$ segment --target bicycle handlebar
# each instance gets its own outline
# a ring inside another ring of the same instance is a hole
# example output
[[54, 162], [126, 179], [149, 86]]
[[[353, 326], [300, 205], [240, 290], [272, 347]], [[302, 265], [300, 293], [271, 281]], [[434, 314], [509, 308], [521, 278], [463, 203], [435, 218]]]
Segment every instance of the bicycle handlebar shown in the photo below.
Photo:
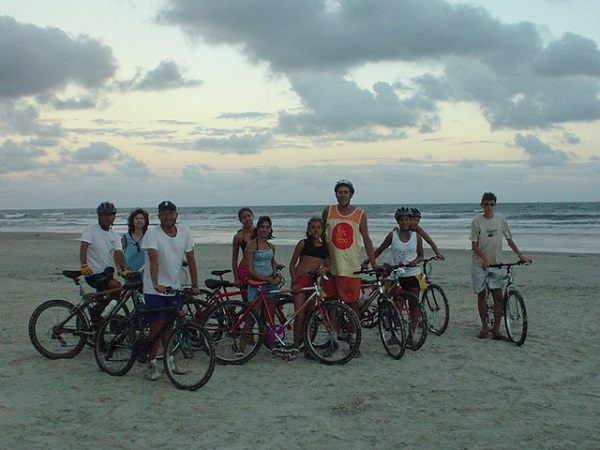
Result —
[[493, 264], [489, 265], [489, 267], [496, 268], [510, 267], [520, 265], [528, 265], [534, 262], [532, 260], [531, 263], [529, 263], [522, 261], [517, 261], [519, 262], [509, 263], [503, 263]]

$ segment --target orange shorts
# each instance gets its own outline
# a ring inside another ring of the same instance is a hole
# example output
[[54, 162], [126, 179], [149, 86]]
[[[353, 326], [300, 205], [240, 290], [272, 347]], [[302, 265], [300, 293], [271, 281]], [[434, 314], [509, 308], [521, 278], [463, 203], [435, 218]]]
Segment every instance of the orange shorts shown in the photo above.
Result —
[[332, 297], [341, 299], [344, 303], [352, 303], [357, 302], [360, 296], [361, 284], [361, 278], [338, 276], [330, 276], [328, 280], [325, 281], [324, 290], [327, 298]]

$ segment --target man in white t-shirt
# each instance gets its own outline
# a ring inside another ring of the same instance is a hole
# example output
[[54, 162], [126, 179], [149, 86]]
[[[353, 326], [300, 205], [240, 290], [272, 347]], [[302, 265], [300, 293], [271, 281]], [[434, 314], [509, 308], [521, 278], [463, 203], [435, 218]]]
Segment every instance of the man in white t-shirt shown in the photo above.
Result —
[[[85, 277], [87, 284], [99, 291], [121, 288], [121, 283], [113, 277], [114, 270], [113, 262], [120, 274], [125, 268], [125, 261], [120, 236], [112, 228], [117, 212], [115, 205], [110, 202], [103, 202], [97, 208], [98, 222], [88, 225], [84, 230], [80, 239], [80, 255], [81, 272]], [[92, 310], [92, 321], [96, 322], [105, 306], [104, 299], [99, 298], [98, 302]], [[119, 292], [115, 292], [110, 297], [118, 299]]]
[[[180, 274], [183, 258], [187, 261], [194, 295], [198, 293], [197, 267], [194, 252], [193, 238], [189, 227], [176, 223], [178, 217], [176, 205], [169, 201], [162, 201], [158, 207], [158, 214], [160, 225], [149, 228], [143, 238], [141, 248], [146, 251], [143, 284], [145, 303], [148, 310], [168, 307], [175, 305], [177, 300], [176, 296], [167, 294], [167, 288], [177, 289], [181, 288], [180, 279]], [[160, 331], [167, 316], [166, 312], [151, 313], [146, 318], [150, 327], [150, 340]], [[157, 340], [149, 350], [149, 355], [148, 379], [153, 380], [160, 378], [161, 374], [158, 369], [156, 360], [159, 344]], [[167, 329], [163, 334], [163, 346], [171, 330]], [[172, 370], [177, 373], [176, 368]]]
[[[487, 192], [482, 195], [481, 206], [484, 213], [472, 220], [470, 236], [472, 247], [472, 262], [471, 271], [473, 290], [477, 297], [478, 309], [482, 325], [482, 329], [478, 335], [481, 339], [486, 338], [491, 332], [493, 339], [506, 341], [510, 339], [501, 334], [499, 330], [500, 323], [503, 315], [502, 289], [502, 275], [499, 269], [490, 267], [490, 265], [497, 264], [502, 251], [502, 237], [506, 239], [509, 246], [517, 255], [521, 261], [528, 263], [532, 261], [522, 254], [513, 240], [505, 217], [494, 212], [496, 205], [496, 197], [493, 193]], [[494, 301], [494, 326], [492, 330], [487, 327], [485, 297], [486, 299], [486, 285], [491, 291]]]

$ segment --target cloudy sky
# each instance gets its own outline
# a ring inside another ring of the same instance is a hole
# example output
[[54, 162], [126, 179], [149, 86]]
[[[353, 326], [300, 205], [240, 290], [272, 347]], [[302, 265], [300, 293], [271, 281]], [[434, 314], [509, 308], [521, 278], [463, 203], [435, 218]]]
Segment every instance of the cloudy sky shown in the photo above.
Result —
[[334, 201], [332, 189], [336, 179], [349, 178], [356, 185], [355, 203], [435, 203], [478, 201], [482, 191], [492, 190], [504, 201], [600, 201], [600, 37], [598, 0], [293, 0], [79, 0], [0, 0], [0, 209], [90, 207], [108, 199], [120, 206], [152, 206], [165, 198], [186, 206], [298, 204], [326, 204]]

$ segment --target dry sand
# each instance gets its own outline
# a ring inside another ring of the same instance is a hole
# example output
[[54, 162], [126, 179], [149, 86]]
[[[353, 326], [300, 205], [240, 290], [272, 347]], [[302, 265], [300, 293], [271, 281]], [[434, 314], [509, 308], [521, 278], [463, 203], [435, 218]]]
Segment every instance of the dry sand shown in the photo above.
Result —
[[[357, 448], [474, 448], [497, 449], [536, 448], [600, 448], [600, 384], [599, 291], [600, 255], [530, 254], [535, 264], [518, 270], [517, 281], [529, 310], [529, 336], [522, 347], [489, 339], [482, 341], [476, 338], [479, 327], [474, 297], [470, 288], [468, 252], [447, 250], [447, 261], [435, 264], [434, 279], [445, 288], [451, 303], [450, 325], [443, 337], [429, 336], [424, 347], [417, 352], [408, 351], [399, 362], [386, 356], [375, 330], [363, 330], [362, 357], [336, 368], [300, 359], [288, 363], [268, 357], [265, 350], [244, 366], [217, 366], [210, 382], [196, 393], [176, 390], [165, 377], [155, 383], [145, 380], [143, 366], [138, 364], [125, 377], [112, 377], [99, 370], [89, 347], [74, 359], [49, 361], [37, 353], [30, 343], [27, 330], [29, 315], [40, 302], [52, 298], [77, 299], [76, 287], [59, 272], [78, 267], [76, 236], [38, 233], [0, 233], [0, 271], [2, 291], [0, 302], [0, 448], [172, 448]], [[212, 269], [229, 267], [231, 249], [224, 245], [197, 245], [196, 252], [202, 281]], [[278, 261], [288, 264], [292, 247], [277, 247]]]

